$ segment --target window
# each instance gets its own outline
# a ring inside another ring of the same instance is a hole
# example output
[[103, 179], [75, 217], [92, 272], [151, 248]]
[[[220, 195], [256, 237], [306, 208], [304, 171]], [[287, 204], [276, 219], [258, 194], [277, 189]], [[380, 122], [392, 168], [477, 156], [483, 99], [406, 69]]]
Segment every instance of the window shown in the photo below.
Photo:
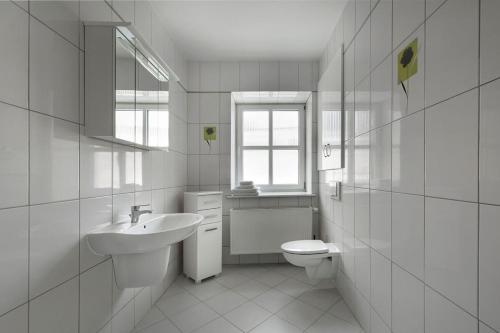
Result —
[[264, 191], [304, 191], [305, 142], [305, 116], [304, 105], [300, 104], [285, 105], [281, 104], [265, 105], [249, 105], [239, 104], [237, 108], [237, 174], [238, 182], [242, 180], [251, 180]]

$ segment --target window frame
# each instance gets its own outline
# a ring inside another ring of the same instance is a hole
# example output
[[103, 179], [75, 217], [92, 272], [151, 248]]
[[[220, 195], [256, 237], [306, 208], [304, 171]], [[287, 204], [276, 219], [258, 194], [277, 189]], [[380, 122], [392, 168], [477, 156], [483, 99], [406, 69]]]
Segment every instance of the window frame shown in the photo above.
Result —
[[[305, 176], [306, 164], [306, 115], [305, 104], [245, 104], [236, 104], [236, 170], [237, 184], [243, 180], [243, 150], [267, 150], [269, 155], [268, 177], [269, 181], [269, 185], [255, 184], [260, 187], [262, 192], [306, 192]], [[268, 145], [262, 146], [243, 146], [243, 111], [268, 111], [269, 137]], [[294, 146], [288, 145], [274, 145], [273, 140], [273, 111], [299, 111], [299, 140], [298, 145]], [[298, 150], [298, 184], [273, 184], [273, 150]]]

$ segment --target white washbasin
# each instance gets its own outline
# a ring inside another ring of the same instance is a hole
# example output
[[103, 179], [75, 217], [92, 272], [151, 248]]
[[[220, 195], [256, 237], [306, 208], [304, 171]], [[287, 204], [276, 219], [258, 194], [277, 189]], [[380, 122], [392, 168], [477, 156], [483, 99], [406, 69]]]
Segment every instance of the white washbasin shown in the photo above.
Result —
[[124, 288], [132, 288], [148, 286], [157, 283], [165, 276], [170, 252], [170, 245], [177, 243], [189, 237], [196, 229], [203, 219], [203, 215], [187, 213], [177, 214], [152, 214], [142, 215], [136, 225], [126, 222], [105, 225], [98, 227], [87, 234], [87, 241], [91, 250], [99, 255], [112, 255], [116, 280], [119, 287]]
[[89, 245], [94, 252], [101, 255], [114, 255], [150, 252], [184, 240], [192, 234], [203, 219], [202, 215], [187, 213], [180, 213], [178, 214], [149, 214], [141, 216], [139, 222], [134, 225], [129, 222], [110, 224], [93, 230], [87, 236]]

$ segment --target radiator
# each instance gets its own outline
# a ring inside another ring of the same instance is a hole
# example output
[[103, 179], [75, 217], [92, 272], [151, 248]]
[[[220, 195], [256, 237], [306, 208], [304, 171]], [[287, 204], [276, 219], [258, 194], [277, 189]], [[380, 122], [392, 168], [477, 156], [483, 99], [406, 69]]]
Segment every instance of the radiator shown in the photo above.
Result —
[[230, 209], [230, 250], [231, 254], [252, 254], [281, 253], [281, 244], [285, 242], [302, 239], [312, 239], [312, 222], [313, 218], [312, 207], [306, 207], [304, 208], [279, 208], [257, 209]]

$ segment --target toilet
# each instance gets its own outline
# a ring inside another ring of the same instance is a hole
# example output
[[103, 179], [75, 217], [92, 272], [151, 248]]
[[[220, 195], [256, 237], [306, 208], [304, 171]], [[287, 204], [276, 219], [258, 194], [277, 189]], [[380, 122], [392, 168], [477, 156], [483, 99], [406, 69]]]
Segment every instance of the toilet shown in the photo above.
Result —
[[301, 267], [305, 267], [307, 275], [311, 280], [330, 279], [334, 279], [336, 276], [340, 255], [340, 251], [335, 243], [325, 243], [320, 240], [297, 240], [284, 243], [281, 246], [285, 259], [293, 265]]

